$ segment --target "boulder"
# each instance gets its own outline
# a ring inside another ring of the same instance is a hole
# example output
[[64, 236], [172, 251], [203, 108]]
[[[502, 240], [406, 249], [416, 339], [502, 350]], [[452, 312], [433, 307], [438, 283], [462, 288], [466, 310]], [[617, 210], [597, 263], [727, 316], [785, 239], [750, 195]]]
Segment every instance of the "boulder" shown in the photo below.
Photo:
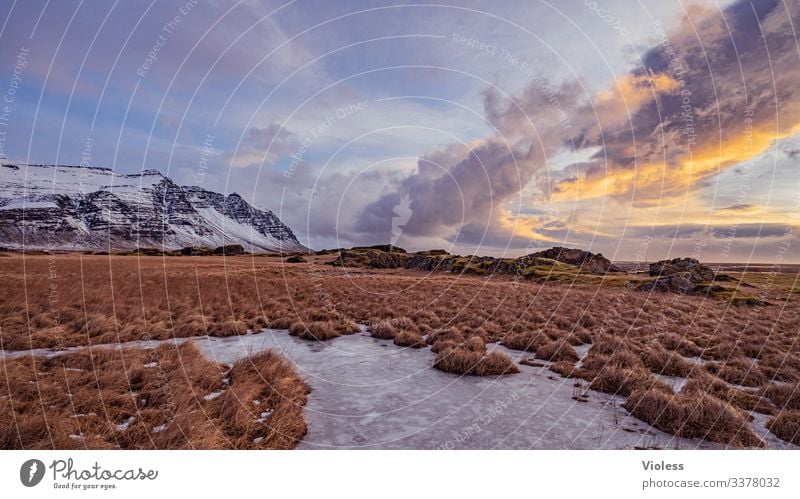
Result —
[[715, 272], [709, 267], [700, 263], [697, 259], [691, 258], [677, 258], [670, 260], [662, 260], [649, 265], [649, 275], [657, 277], [670, 276], [689, 273], [692, 280], [697, 282], [714, 280], [715, 276]]
[[655, 279], [643, 283], [636, 288], [641, 291], [649, 291], [672, 292], [686, 294], [715, 292], [723, 289], [718, 286], [709, 286], [708, 282], [715, 281], [716, 274], [712, 269], [693, 258], [677, 258], [670, 260], [662, 260], [649, 265], [648, 274]]
[[243, 246], [238, 244], [232, 244], [218, 247], [213, 250], [214, 255], [241, 255], [245, 253]]

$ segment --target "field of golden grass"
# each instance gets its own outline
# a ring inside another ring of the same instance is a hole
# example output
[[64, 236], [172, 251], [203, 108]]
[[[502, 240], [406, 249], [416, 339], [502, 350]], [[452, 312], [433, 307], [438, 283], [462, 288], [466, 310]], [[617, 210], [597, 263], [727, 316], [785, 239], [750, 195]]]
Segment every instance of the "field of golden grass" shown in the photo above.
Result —
[[[531, 352], [536, 358], [556, 363], [550, 367], [561, 375], [586, 379], [595, 390], [627, 396], [626, 408], [637, 417], [665, 431], [734, 445], [757, 446], [757, 439], [743, 423], [752, 409], [772, 416], [773, 433], [788, 441], [796, 441], [800, 391], [800, 296], [795, 292], [798, 275], [741, 276], [758, 287], [747, 291], [760, 300], [747, 302], [663, 293], [636, 292], [623, 286], [583, 282], [536, 283], [496, 277], [486, 278], [411, 271], [332, 267], [315, 257], [308, 263], [284, 263], [280, 257], [159, 257], [56, 255], [28, 256], [14, 255], [0, 258], [0, 337], [3, 350], [50, 348], [203, 335], [230, 336], [265, 327], [288, 330], [302, 339], [321, 341], [359, 331], [359, 323], [367, 326], [370, 334], [409, 348], [430, 347], [437, 355], [434, 367], [447, 372], [476, 375], [512, 375], [517, 369], [508, 356], [486, 352], [486, 344], [500, 341], [509, 348]], [[680, 376], [689, 380], [677, 395], [655, 375]], [[240, 428], [226, 434], [237, 445], [251, 441], [252, 431]], [[591, 344], [588, 355], [580, 361], [575, 346]], [[234, 411], [219, 409], [214, 418], [235, 417]], [[209, 381], [195, 380], [184, 386], [208, 388]], [[118, 445], [98, 430], [106, 445]], [[4, 446], [26, 444], [12, 438]], [[0, 388], [12, 382], [6, 374]], [[62, 433], [58, 445], [68, 445]], [[139, 439], [130, 446], [146, 446]], [[14, 370], [25, 368], [14, 360]]]

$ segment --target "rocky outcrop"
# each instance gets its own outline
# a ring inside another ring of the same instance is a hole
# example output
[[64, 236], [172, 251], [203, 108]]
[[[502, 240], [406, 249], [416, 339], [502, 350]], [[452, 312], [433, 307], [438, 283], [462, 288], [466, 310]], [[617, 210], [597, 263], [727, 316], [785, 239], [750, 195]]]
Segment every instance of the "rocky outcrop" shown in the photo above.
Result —
[[493, 274], [508, 275], [529, 279], [537, 275], [535, 269], [541, 270], [543, 275], [558, 271], [582, 272], [596, 274], [620, 271], [601, 255], [596, 255], [586, 251], [563, 248], [554, 248], [555, 252], [549, 250], [517, 258], [498, 258], [487, 256], [468, 256], [452, 255], [444, 250], [432, 250], [410, 253], [398, 248], [379, 246], [357, 247], [348, 250], [339, 250], [335, 261], [331, 261], [332, 265], [365, 267], [386, 269], [403, 268], [430, 272], [434, 271], [451, 272], [479, 275], [489, 275]]
[[242, 245], [236, 244], [232, 245], [228, 245], [219, 247], [214, 249], [213, 254], [218, 255], [226, 255], [230, 256], [241, 255], [245, 254], [245, 251]]
[[60, 250], [87, 249], [126, 250], [140, 248], [170, 250], [188, 247], [217, 247], [239, 245], [244, 251], [263, 252], [290, 252], [307, 250], [297, 239], [291, 230], [272, 211], [256, 209], [237, 194], [224, 195], [196, 187], [179, 186], [156, 170], [146, 170], [136, 174], [123, 175], [104, 168], [13, 164], [5, 162], [0, 165], [0, 244], [14, 248]]
[[595, 254], [588, 251], [578, 249], [559, 247], [556, 247], [535, 253], [529, 256], [550, 259], [560, 262], [576, 266], [591, 273], [598, 274], [603, 274], [611, 272], [623, 272], [615, 266], [606, 258], [601, 253]]
[[[637, 289], [645, 291], [673, 292], [687, 294], [705, 293], [722, 289], [712, 283], [718, 279], [715, 272], [709, 267], [692, 258], [676, 258], [671, 260], [663, 260], [650, 264], [648, 274], [655, 278], [639, 285]], [[724, 274], [720, 280], [727, 280]]]
[[715, 280], [715, 272], [709, 267], [700, 263], [697, 259], [691, 258], [676, 258], [671, 260], [662, 260], [649, 265], [649, 275], [658, 277], [665, 276], [672, 276], [678, 274], [685, 274], [692, 279], [698, 282]]

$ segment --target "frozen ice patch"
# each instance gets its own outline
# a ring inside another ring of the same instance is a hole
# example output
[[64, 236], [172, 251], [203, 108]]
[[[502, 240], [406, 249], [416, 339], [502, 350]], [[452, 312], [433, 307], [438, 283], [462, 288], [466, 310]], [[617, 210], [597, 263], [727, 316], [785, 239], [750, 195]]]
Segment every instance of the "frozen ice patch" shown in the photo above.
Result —
[[135, 417], [132, 416], [128, 418], [123, 422], [116, 425], [116, 429], [121, 432], [127, 430], [131, 424], [132, 424], [136, 421]]
[[205, 396], [204, 395], [204, 400], [209, 401], [213, 400], [217, 398], [221, 395], [222, 395], [222, 391], [215, 391]]

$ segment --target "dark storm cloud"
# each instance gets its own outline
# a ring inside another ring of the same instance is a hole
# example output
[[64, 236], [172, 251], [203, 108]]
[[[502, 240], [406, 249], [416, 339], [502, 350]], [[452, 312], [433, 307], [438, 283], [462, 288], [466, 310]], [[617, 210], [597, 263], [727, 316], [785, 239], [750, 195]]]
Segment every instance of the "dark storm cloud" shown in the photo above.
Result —
[[565, 181], [556, 191], [575, 193], [577, 197], [588, 196], [610, 174], [618, 180], [608, 194], [629, 196], [635, 185], [637, 199], [644, 200], [684, 193], [686, 189], [730, 166], [760, 154], [776, 139], [795, 133], [800, 122], [800, 56], [792, 25], [800, 23], [800, 5], [798, 1], [759, 0], [738, 2], [719, 12], [690, 10], [690, 18], [676, 30], [661, 33], [664, 28], [653, 25], [660, 42], [643, 56], [643, 65], [629, 76], [636, 78], [668, 78], [676, 84], [666, 87], [631, 113], [629, 120], [617, 124], [603, 120], [585, 120], [589, 113], [583, 113], [575, 119], [580, 129], [577, 136], [583, 146], [597, 146], [601, 148], [594, 158], [595, 165], [583, 171], [584, 178]]

